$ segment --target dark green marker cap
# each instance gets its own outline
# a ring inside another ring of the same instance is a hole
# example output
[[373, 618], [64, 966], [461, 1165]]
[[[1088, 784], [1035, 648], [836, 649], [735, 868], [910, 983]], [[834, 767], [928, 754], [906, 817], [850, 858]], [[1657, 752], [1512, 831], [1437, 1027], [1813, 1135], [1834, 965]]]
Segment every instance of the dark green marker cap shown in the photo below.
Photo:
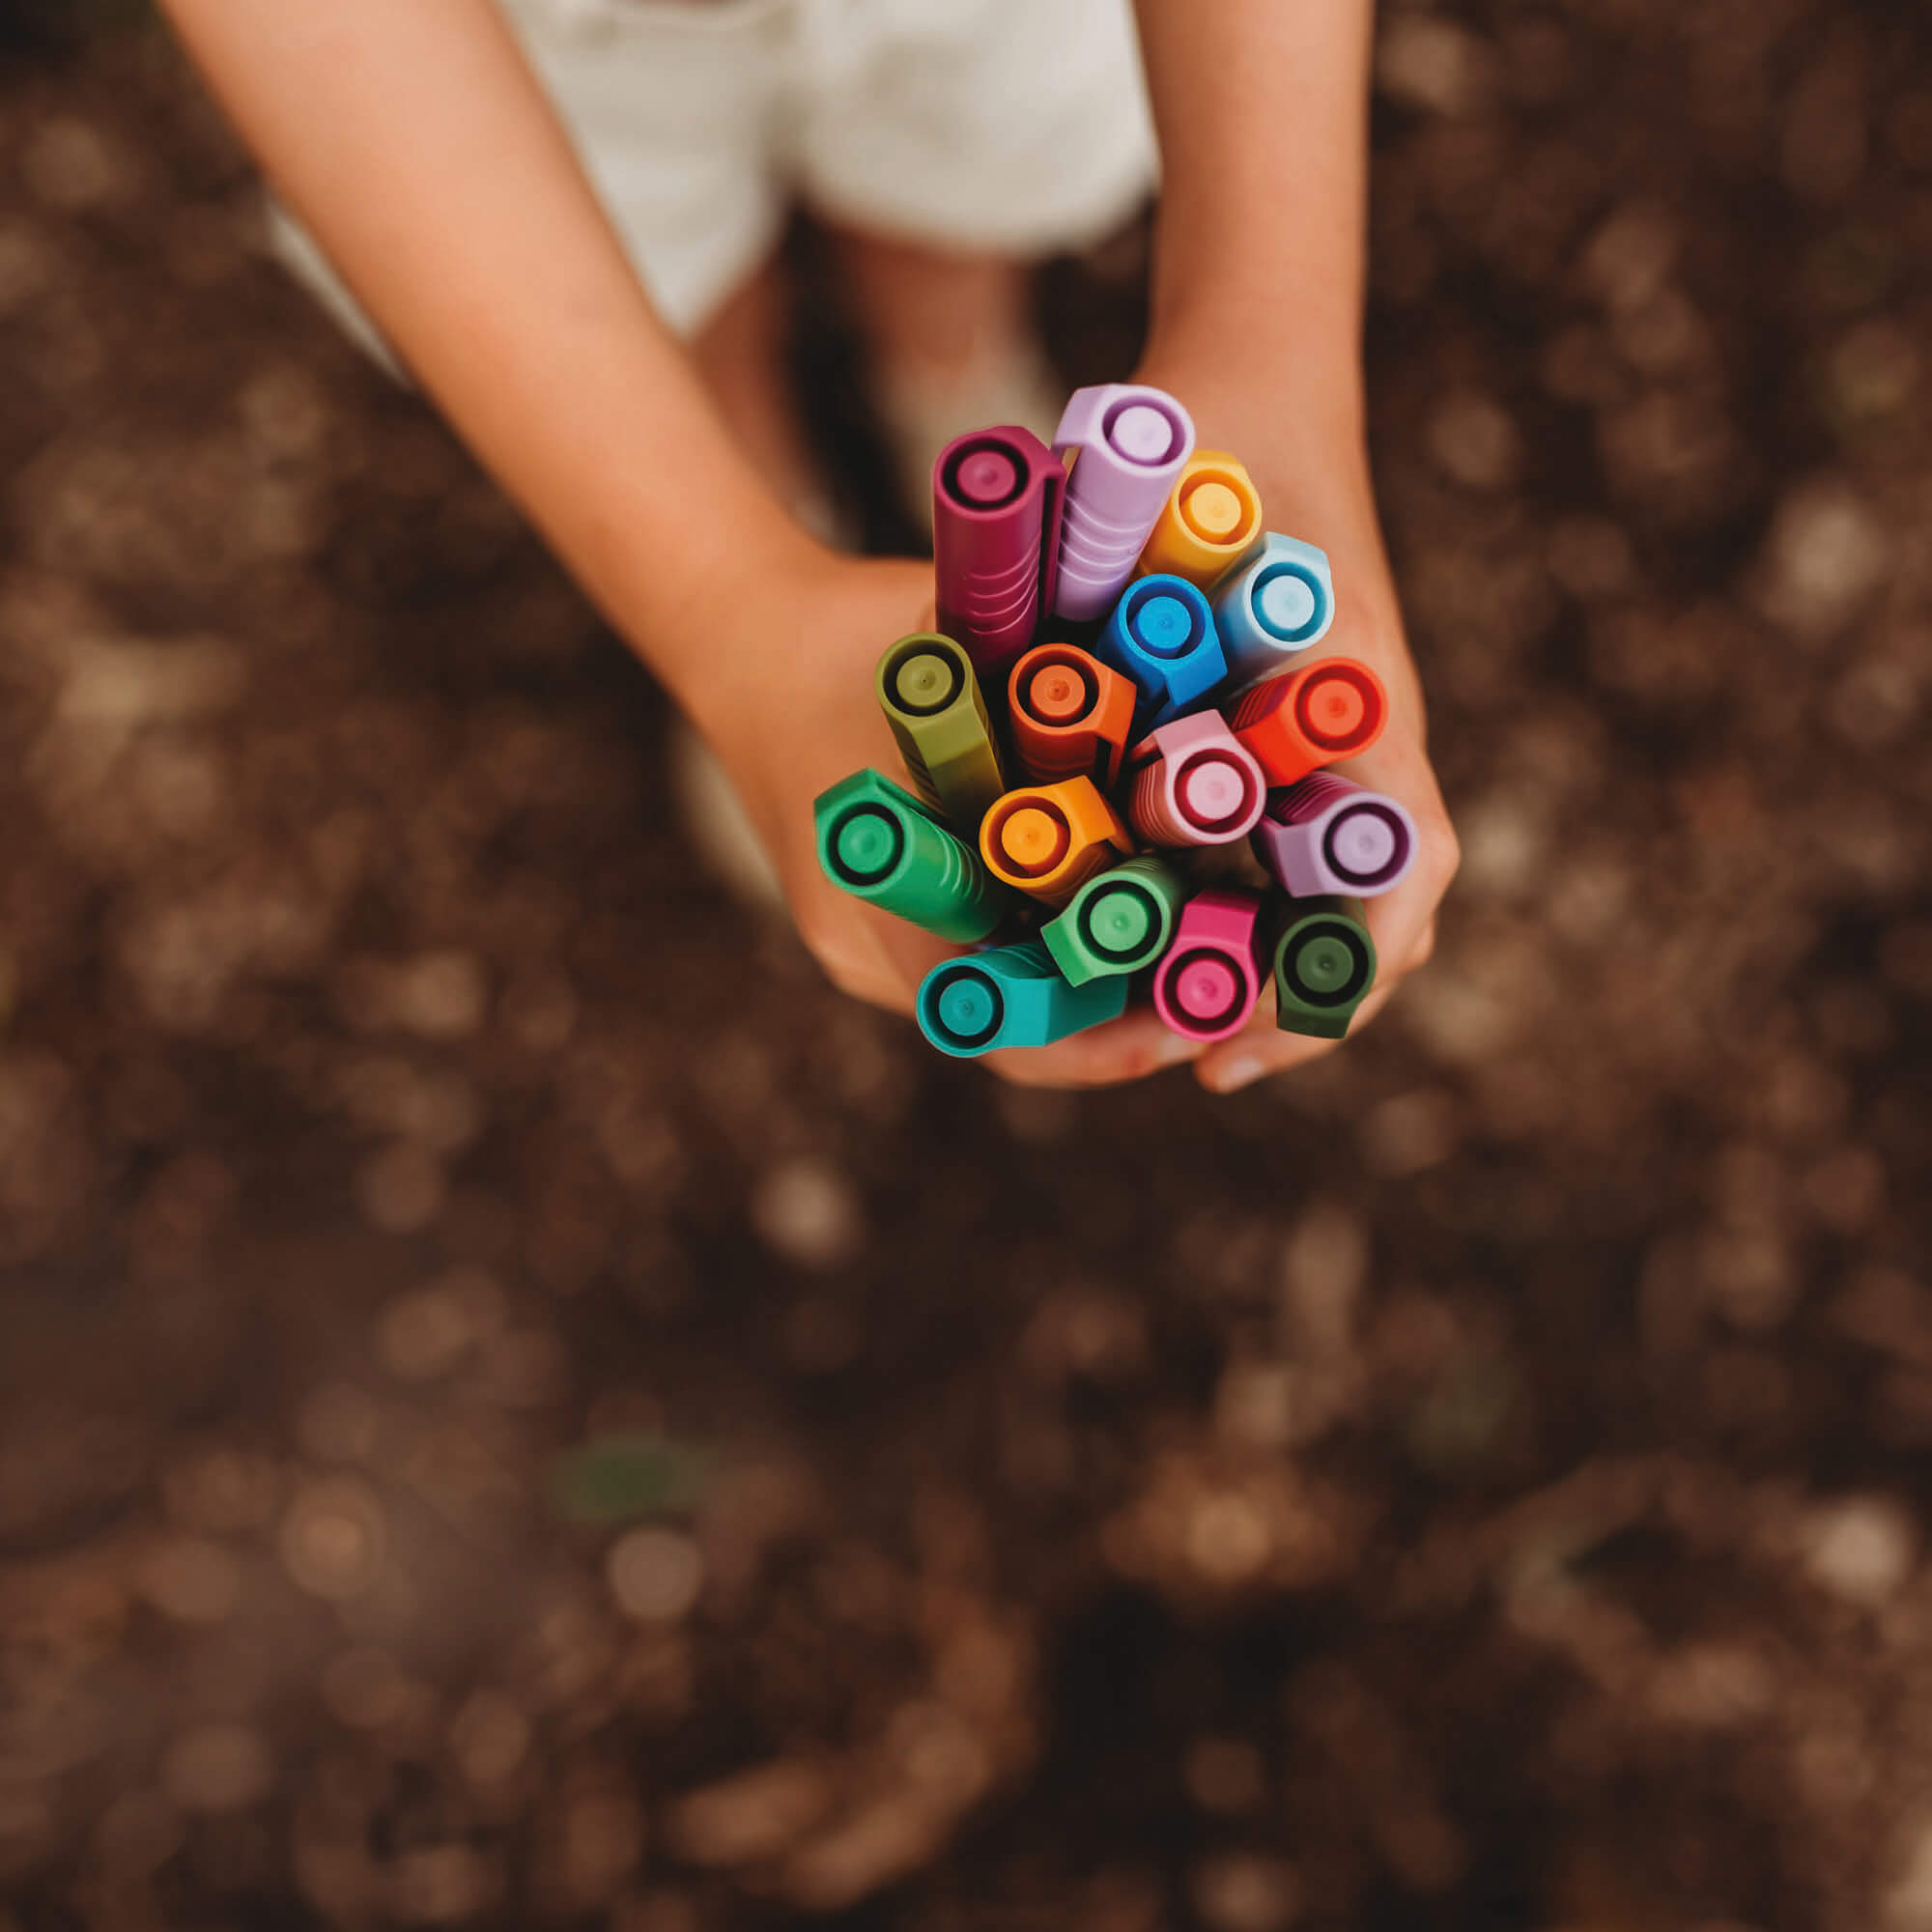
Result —
[[1006, 789], [988, 716], [970, 657], [956, 641], [937, 633], [908, 635], [891, 646], [881, 658], [874, 677], [877, 696], [916, 788], [963, 836], [974, 837], [986, 810]]
[[1281, 911], [1282, 929], [1272, 948], [1273, 975], [1277, 1000], [1277, 1026], [1284, 1032], [1335, 1039], [1345, 1036], [1356, 1009], [1375, 984], [1378, 958], [1358, 900], [1325, 897], [1288, 900]]
[[1065, 910], [1044, 927], [1040, 935], [1067, 982], [1078, 987], [1095, 979], [1130, 974], [1153, 962], [1167, 948], [1186, 887], [1170, 863], [1150, 854], [1122, 862], [1086, 881]]
[[998, 926], [1009, 896], [987, 869], [978, 853], [940, 824], [932, 810], [879, 773], [867, 769], [839, 781], [813, 801], [818, 858], [826, 875], [842, 889], [950, 941], [964, 943], [984, 939]]

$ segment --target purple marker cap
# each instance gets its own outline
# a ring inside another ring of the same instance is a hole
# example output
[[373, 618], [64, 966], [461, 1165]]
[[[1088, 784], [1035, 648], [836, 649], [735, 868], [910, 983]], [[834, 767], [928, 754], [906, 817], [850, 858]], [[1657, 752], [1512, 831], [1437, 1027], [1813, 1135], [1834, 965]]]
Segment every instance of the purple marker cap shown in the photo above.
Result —
[[1301, 897], [1327, 895], [1369, 897], [1390, 891], [1406, 875], [1416, 853], [1416, 831], [1410, 814], [1398, 800], [1366, 787], [1325, 769], [1274, 795], [1250, 842], [1257, 858], [1293, 896]]
[[1056, 615], [1081, 623], [1105, 616], [1135, 571], [1141, 553], [1179, 474], [1194, 448], [1195, 433], [1190, 416], [1175, 398], [1148, 384], [1106, 384], [1080, 389], [1069, 399], [1055, 435], [1053, 455], [1076, 452], [1065, 487], [1058, 561], [1058, 582], [1049, 604]]
[[1033, 641], [1040, 616], [1050, 606], [1056, 577], [1065, 469], [1038, 439], [1023, 427], [1009, 425], [968, 433], [948, 444], [935, 462], [933, 476], [934, 550], [938, 631], [961, 643], [981, 674], [1002, 673]]

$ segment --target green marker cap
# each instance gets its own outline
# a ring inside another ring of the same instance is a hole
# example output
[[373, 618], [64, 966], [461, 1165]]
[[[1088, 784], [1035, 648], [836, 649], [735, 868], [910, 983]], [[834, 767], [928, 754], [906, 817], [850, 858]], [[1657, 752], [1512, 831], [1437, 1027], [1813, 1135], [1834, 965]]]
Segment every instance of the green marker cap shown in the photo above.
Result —
[[918, 991], [916, 1009], [921, 1030], [934, 1046], [952, 1057], [973, 1057], [1001, 1047], [1040, 1046], [1117, 1017], [1124, 1011], [1128, 987], [1123, 976], [1074, 986], [1062, 978], [1046, 946], [1033, 939], [945, 961], [930, 971]]
[[1328, 1038], [1344, 1037], [1358, 1006], [1375, 984], [1378, 957], [1358, 900], [1328, 897], [1288, 900], [1283, 928], [1272, 949], [1278, 1027], [1285, 1032]]
[[974, 837], [986, 810], [1006, 788], [988, 715], [969, 655], [957, 642], [936, 632], [903, 637], [883, 654], [875, 674], [875, 692], [916, 789], [962, 836]]
[[1119, 864], [1086, 881], [1065, 910], [1042, 929], [1041, 936], [1065, 980], [1076, 987], [1097, 979], [1127, 975], [1154, 962], [1167, 948], [1186, 888], [1178, 872], [1162, 858], [1147, 855]]
[[998, 926], [1007, 910], [1009, 895], [987, 869], [978, 852], [946, 829], [929, 807], [869, 768], [841, 781], [813, 801], [817, 850], [822, 869], [837, 886], [945, 939], [961, 944], [984, 939]]

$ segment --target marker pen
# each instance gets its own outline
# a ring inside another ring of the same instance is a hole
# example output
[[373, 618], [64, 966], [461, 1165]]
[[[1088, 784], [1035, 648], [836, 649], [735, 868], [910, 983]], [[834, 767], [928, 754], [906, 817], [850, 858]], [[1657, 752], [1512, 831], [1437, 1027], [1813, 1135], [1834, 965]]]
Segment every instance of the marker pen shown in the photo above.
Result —
[[1379, 678], [1367, 667], [1350, 659], [1331, 658], [1256, 685], [1236, 699], [1228, 720], [1237, 739], [1253, 753], [1271, 786], [1293, 785], [1311, 771], [1367, 751], [1382, 732], [1388, 702]]
[[837, 886], [950, 941], [961, 944], [983, 939], [998, 926], [1006, 910], [1005, 895], [972, 849], [941, 825], [929, 808], [877, 772], [867, 769], [852, 775], [819, 795], [813, 805], [820, 867]]
[[1393, 889], [1408, 871], [1416, 850], [1415, 825], [1406, 809], [1394, 798], [1369, 789], [1332, 771], [1318, 771], [1272, 798], [1252, 835], [1252, 850], [1263, 865], [1291, 895], [1303, 898], [1323, 895], [1373, 896]]
[[1224, 451], [1197, 450], [1184, 466], [1159, 514], [1138, 563], [1142, 574], [1179, 574], [1206, 591], [1248, 555], [1264, 536], [1261, 498], [1243, 464]]
[[980, 851], [993, 877], [1052, 906], [1065, 906], [1081, 883], [1119, 855], [1131, 856], [1133, 848], [1123, 825], [1090, 779], [1082, 777], [1047, 785], [1017, 789], [1005, 794], [986, 813], [980, 830]]
[[1258, 550], [1227, 571], [1209, 589], [1214, 620], [1230, 668], [1231, 686], [1237, 689], [1290, 668], [1290, 661], [1321, 639], [1333, 622], [1334, 605], [1331, 571], [1326, 554], [1317, 546], [1268, 531]]
[[1019, 765], [1028, 780], [1042, 784], [1077, 776], [1091, 776], [1100, 787], [1114, 784], [1132, 730], [1139, 691], [1130, 679], [1079, 649], [1064, 643], [1043, 643], [1025, 653], [1013, 666], [1009, 683], [1011, 735]]
[[968, 652], [949, 637], [930, 633], [908, 635], [887, 649], [874, 673], [876, 694], [917, 791], [961, 833], [975, 833], [986, 808], [1006, 789], [985, 707]]
[[1183, 907], [1173, 941], [1153, 975], [1152, 1001], [1160, 1019], [1176, 1034], [1207, 1043], [1230, 1037], [1243, 1028], [1259, 998], [1260, 979], [1256, 956], [1259, 895], [1246, 892], [1214, 890], [1199, 894]]
[[1357, 900], [1340, 897], [1290, 902], [1285, 911], [1286, 923], [1270, 949], [1272, 973], [1277, 996], [1277, 1026], [1283, 1032], [1326, 1038], [1344, 1037], [1357, 1007], [1375, 985], [1377, 953]]
[[1048, 606], [1057, 616], [1076, 622], [1099, 619], [1118, 599], [1194, 445], [1195, 429], [1184, 408], [1166, 392], [1142, 384], [1107, 384], [1078, 389], [1068, 401], [1054, 437], [1053, 455], [1062, 458], [1073, 450], [1062, 515], [1056, 583]]
[[1191, 846], [1236, 842], [1256, 827], [1266, 804], [1266, 786], [1259, 764], [1230, 732], [1219, 713], [1203, 710], [1157, 726], [1131, 753], [1134, 775], [1127, 814], [1134, 829], [1149, 843], [1166, 846]]
[[1127, 586], [1095, 639], [1094, 653], [1130, 677], [1142, 695], [1141, 710], [1157, 723], [1210, 695], [1226, 678], [1227, 667], [1207, 599], [1198, 588], [1179, 576], [1160, 575], [1140, 578]]
[[982, 674], [999, 672], [1031, 642], [1042, 613], [1050, 608], [1056, 575], [1065, 474], [1061, 463], [1030, 430], [1011, 425], [967, 433], [947, 445], [935, 462], [933, 476], [933, 530], [938, 629], [962, 643]]
[[1120, 1016], [1125, 1009], [1129, 982], [1123, 978], [1100, 979], [1076, 987], [1062, 978], [1045, 947], [1035, 939], [984, 951], [940, 963], [923, 980], [916, 998], [917, 1019], [925, 1037], [943, 1052], [955, 1057], [973, 1057], [1002, 1047], [1038, 1047]]
[[1166, 950], [1185, 889], [1179, 874], [1164, 860], [1151, 854], [1125, 861], [1086, 880], [1065, 910], [1043, 927], [1039, 935], [1068, 984], [1077, 986], [1098, 978], [1129, 975], [1151, 963]]

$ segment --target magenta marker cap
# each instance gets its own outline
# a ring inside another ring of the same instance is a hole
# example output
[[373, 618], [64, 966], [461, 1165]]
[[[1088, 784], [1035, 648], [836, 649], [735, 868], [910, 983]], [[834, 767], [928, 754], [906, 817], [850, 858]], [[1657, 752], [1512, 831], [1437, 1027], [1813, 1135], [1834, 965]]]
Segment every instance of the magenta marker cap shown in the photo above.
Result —
[[1185, 716], [1157, 726], [1131, 753], [1136, 769], [1127, 813], [1136, 832], [1151, 844], [1168, 846], [1231, 843], [1248, 835], [1262, 817], [1266, 798], [1265, 781], [1258, 762], [1233, 735], [1218, 713], [1208, 711]]
[[1254, 893], [1216, 890], [1201, 893], [1183, 909], [1171, 945], [1154, 971], [1152, 1001], [1158, 1016], [1170, 1030], [1187, 1038], [1207, 1043], [1230, 1037], [1244, 1027], [1258, 1001], [1261, 980], [1257, 961], [1257, 922], [1262, 900]]
[[1095, 621], [1107, 613], [1137, 568], [1140, 554], [1195, 443], [1193, 421], [1176, 398], [1148, 384], [1107, 384], [1080, 389], [1069, 399], [1055, 435], [1053, 454], [1075, 453], [1065, 486], [1055, 587], [1050, 607], [1057, 615], [1074, 622]]
[[1408, 872], [1416, 852], [1414, 820], [1400, 802], [1327, 770], [1316, 772], [1286, 790], [1274, 793], [1250, 840], [1256, 857], [1291, 895], [1300, 898], [1323, 895], [1368, 897], [1391, 891]]
[[1028, 429], [1010, 425], [968, 433], [946, 445], [933, 469], [933, 521], [938, 630], [962, 644], [982, 675], [1002, 671], [1033, 642], [1041, 615], [1049, 608], [1056, 575], [1065, 471], [1053, 454]]

